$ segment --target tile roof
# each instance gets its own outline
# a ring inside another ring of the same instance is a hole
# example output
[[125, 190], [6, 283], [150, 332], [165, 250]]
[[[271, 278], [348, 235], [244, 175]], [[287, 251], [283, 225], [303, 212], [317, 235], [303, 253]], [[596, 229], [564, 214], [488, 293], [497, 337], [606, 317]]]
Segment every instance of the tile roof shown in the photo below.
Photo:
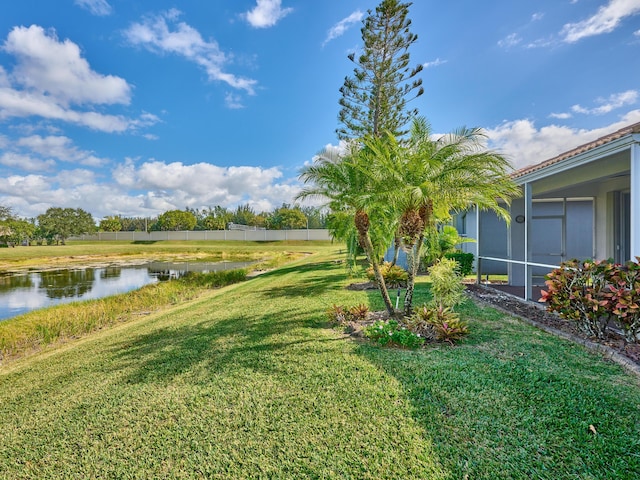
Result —
[[525, 175], [545, 168], [581, 154], [600, 146], [604, 145], [627, 135], [640, 133], [640, 122], [633, 124], [625, 127], [617, 131], [599, 138], [591, 142], [582, 145], [543, 162], [522, 168], [512, 173], [511, 177], [515, 179]]

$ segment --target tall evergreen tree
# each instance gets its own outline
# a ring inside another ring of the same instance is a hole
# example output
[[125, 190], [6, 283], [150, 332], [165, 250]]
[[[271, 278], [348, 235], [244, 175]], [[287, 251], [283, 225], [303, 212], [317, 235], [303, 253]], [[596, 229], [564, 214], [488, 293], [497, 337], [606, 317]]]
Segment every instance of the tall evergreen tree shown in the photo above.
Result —
[[407, 110], [407, 102], [423, 94], [422, 80], [415, 76], [424, 68], [420, 64], [413, 68], [409, 66], [410, 59], [409, 48], [417, 39], [417, 35], [410, 32], [411, 20], [407, 18], [411, 3], [401, 3], [397, 0], [383, 0], [373, 13], [370, 9], [362, 27], [363, 51], [357, 58], [354, 52], [347, 57], [355, 64], [353, 77], [346, 77], [341, 92], [339, 120], [342, 125], [336, 130], [339, 138], [345, 140], [364, 137], [365, 135], [380, 136], [387, 131], [396, 136], [401, 136], [406, 133], [403, 129], [417, 113], [417, 109]]

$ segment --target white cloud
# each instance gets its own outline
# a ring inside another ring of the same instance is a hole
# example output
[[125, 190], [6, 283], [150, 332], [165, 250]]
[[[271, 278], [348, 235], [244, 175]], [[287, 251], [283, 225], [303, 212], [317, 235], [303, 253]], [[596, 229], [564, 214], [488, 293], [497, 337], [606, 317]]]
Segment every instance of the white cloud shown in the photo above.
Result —
[[512, 33], [503, 39], [499, 40], [497, 43], [499, 47], [504, 48], [508, 48], [513, 47], [519, 44], [522, 40], [516, 33]]
[[257, 0], [256, 6], [251, 10], [245, 13], [243, 17], [247, 20], [249, 24], [255, 28], [261, 28], [272, 27], [281, 19], [293, 11], [293, 8], [282, 8], [282, 0]]
[[256, 80], [235, 75], [224, 71], [224, 67], [229, 62], [229, 58], [220, 48], [217, 42], [213, 40], [205, 41], [198, 31], [184, 22], [177, 22], [178, 17], [182, 14], [177, 10], [173, 9], [160, 15], [146, 18], [140, 23], [134, 23], [124, 32], [126, 39], [133, 45], [143, 47], [150, 51], [161, 54], [168, 53], [178, 55], [196, 64], [205, 70], [210, 80], [221, 81], [238, 90], [242, 90], [251, 95], [255, 94]]
[[75, 4], [89, 11], [92, 15], [103, 16], [110, 15], [112, 12], [112, 8], [110, 4], [105, 0], [75, 0]]
[[439, 58], [436, 59], [436, 60], [429, 62], [424, 63], [422, 67], [427, 68], [436, 67], [444, 64], [447, 63], [447, 60], [442, 60]]
[[596, 99], [596, 103], [601, 104], [597, 107], [591, 108], [586, 108], [579, 105], [575, 105], [571, 107], [571, 110], [576, 113], [591, 115], [602, 115], [627, 105], [631, 105], [637, 102], [638, 98], [639, 92], [635, 90], [629, 90], [621, 93], [614, 94], [605, 99], [602, 98]]
[[0, 88], [5, 88], [10, 87], [10, 81], [6, 71], [4, 69], [0, 64]]
[[61, 105], [78, 104], [130, 104], [131, 88], [124, 79], [111, 75], [102, 75], [92, 70], [86, 60], [81, 56], [79, 47], [68, 39], [60, 42], [53, 31], [48, 36], [42, 27], [33, 25], [29, 27], [15, 27], [9, 34], [3, 46], [4, 51], [15, 56], [17, 63], [11, 75], [14, 84], [18, 84], [32, 91], [51, 96]]
[[44, 160], [20, 153], [10, 151], [8, 152], [4, 152], [0, 157], [0, 165], [24, 171], [38, 172], [39, 171], [51, 171], [55, 166], [55, 161], [50, 159]]
[[[151, 160], [137, 164], [138, 160], [130, 158], [113, 170], [113, 178], [119, 188], [131, 191], [147, 192], [144, 202], [145, 208], [157, 208], [161, 204], [181, 209], [186, 206], [199, 207], [219, 205], [230, 206], [245, 203], [252, 205], [271, 205], [267, 210], [275, 208], [285, 202], [290, 203], [301, 187], [296, 182], [282, 179], [282, 172], [277, 167], [266, 168], [247, 166], [220, 167], [209, 163], [200, 163], [189, 165], [178, 162], [167, 163], [155, 160]], [[157, 213], [167, 209], [163, 207]]]
[[64, 136], [52, 136], [42, 137], [38, 135], [20, 138], [15, 144], [19, 147], [25, 148], [44, 157], [54, 158], [64, 162], [70, 162], [88, 166], [96, 167], [106, 164], [107, 160], [96, 157], [92, 152], [81, 150], [74, 146], [72, 140]]
[[242, 97], [238, 95], [228, 92], [225, 96], [225, 103], [228, 109], [240, 109], [244, 108], [244, 104], [242, 102]]
[[91, 69], [88, 62], [82, 57], [79, 47], [69, 40], [59, 41], [53, 31], [45, 32], [41, 26], [33, 25], [29, 27], [16, 27], [10, 32], [1, 49], [15, 57], [15, 66], [10, 73], [0, 67], [0, 119], [37, 116], [45, 119], [62, 121], [106, 132], [121, 132], [155, 123], [144, 116], [139, 119], [130, 119], [120, 115], [112, 115], [89, 110], [94, 105], [130, 104], [131, 88], [125, 80], [116, 76], [99, 74]]
[[538, 21], [543, 19], [545, 14], [542, 12], [538, 12], [533, 14], [531, 20], [534, 21]]
[[549, 114], [550, 119], [551, 118], [562, 119], [567, 119], [572, 118], [572, 114], [567, 112], [562, 112], [564, 113], [553, 113]]
[[180, 162], [168, 163], [152, 160], [140, 163], [139, 159], [130, 158], [113, 169], [111, 182], [98, 183], [95, 172], [84, 169], [63, 170], [50, 175], [46, 174], [0, 177], [0, 204], [10, 206], [21, 216], [36, 216], [52, 206], [60, 207], [83, 208], [97, 218], [117, 214], [128, 216], [154, 216], [171, 209], [198, 208], [219, 205], [230, 208], [247, 203], [258, 211], [272, 210], [283, 203], [291, 203], [301, 187], [294, 179], [283, 179], [282, 172], [277, 168], [264, 168], [247, 166], [235, 167], [222, 167], [205, 163], [186, 165]]
[[95, 183], [96, 177], [94, 172], [86, 169], [76, 169], [72, 170], [65, 170], [60, 172], [54, 177], [54, 181], [57, 182], [60, 187], [65, 188], [80, 186], [89, 186]]
[[486, 131], [490, 138], [489, 147], [498, 149], [508, 156], [516, 169], [542, 162], [555, 156], [601, 137], [636, 122], [640, 122], [640, 110], [634, 110], [629, 112], [618, 121], [600, 128], [592, 129], [577, 129], [564, 126], [550, 125], [537, 128], [531, 120], [525, 119], [507, 122]]
[[570, 43], [574, 43], [584, 38], [611, 32], [616, 29], [624, 18], [640, 13], [640, 1], [636, 0], [610, 0], [608, 4], [599, 8], [595, 14], [588, 19], [575, 23], [569, 23], [564, 26], [560, 34], [565, 42]]
[[56, 103], [56, 99], [44, 94], [27, 92], [9, 88], [0, 88], [0, 118], [39, 116], [47, 119], [63, 121], [101, 131], [113, 133], [126, 131], [132, 126], [131, 120], [121, 116], [111, 115], [88, 111], [79, 111], [64, 107]]
[[341, 20], [336, 24], [330, 28], [324, 41], [322, 45], [326, 45], [330, 41], [343, 35], [352, 25], [361, 21], [364, 15], [360, 10], [356, 10], [347, 17]]

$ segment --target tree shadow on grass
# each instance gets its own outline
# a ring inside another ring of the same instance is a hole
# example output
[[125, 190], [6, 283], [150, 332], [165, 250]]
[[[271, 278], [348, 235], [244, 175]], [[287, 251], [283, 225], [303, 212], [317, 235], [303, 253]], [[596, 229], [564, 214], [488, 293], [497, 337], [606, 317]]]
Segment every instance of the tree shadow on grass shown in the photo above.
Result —
[[322, 262], [306, 263], [302, 265], [297, 265], [281, 267], [264, 273], [260, 276], [263, 278], [267, 278], [271, 277], [276, 278], [291, 274], [292, 273], [297, 273], [316, 272], [320, 277], [322, 273], [336, 269], [336, 262], [330, 261], [324, 261]]
[[340, 272], [336, 274], [336, 262], [326, 261], [281, 268], [261, 275], [261, 278], [271, 278], [276, 279], [286, 275], [291, 277], [292, 280], [283, 286], [274, 286], [263, 289], [265, 297], [300, 297], [317, 296], [331, 290], [339, 290], [344, 279], [344, 273]]
[[286, 373], [287, 366], [278, 359], [281, 354], [295, 348], [304, 351], [304, 345], [312, 342], [343, 341], [339, 338], [320, 339], [299, 333], [301, 329], [319, 326], [302, 317], [299, 312], [283, 309], [274, 314], [263, 316], [244, 316], [217, 321], [213, 320], [174, 328], [164, 328], [136, 336], [127, 341], [116, 344], [112, 349], [115, 368], [130, 371], [127, 381], [133, 383], [159, 382], [166, 383], [195, 367], [204, 367], [209, 375], [236, 370], [248, 370], [267, 374]]

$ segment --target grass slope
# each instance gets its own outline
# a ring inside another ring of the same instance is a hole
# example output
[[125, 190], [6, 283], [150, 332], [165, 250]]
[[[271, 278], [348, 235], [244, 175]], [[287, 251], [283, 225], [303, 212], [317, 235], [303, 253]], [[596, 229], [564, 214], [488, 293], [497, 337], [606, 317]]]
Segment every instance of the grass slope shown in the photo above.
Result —
[[[432, 347], [418, 352], [387, 350], [350, 340], [326, 328], [324, 312], [331, 304], [369, 303], [379, 309], [379, 299], [370, 293], [345, 291], [344, 267], [324, 255], [309, 258], [170, 310], [109, 329], [42, 355], [17, 361], [0, 373], [0, 478], [418, 478], [422, 479], [499, 478], [635, 478], [640, 475], [640, 388], [637, 379], [585, 351], [489, 309], [465, 305], [464, 313], [471, 321], [472, 335], [461, 347]], [[426, 295], [423, 283], [417, 295]]]

